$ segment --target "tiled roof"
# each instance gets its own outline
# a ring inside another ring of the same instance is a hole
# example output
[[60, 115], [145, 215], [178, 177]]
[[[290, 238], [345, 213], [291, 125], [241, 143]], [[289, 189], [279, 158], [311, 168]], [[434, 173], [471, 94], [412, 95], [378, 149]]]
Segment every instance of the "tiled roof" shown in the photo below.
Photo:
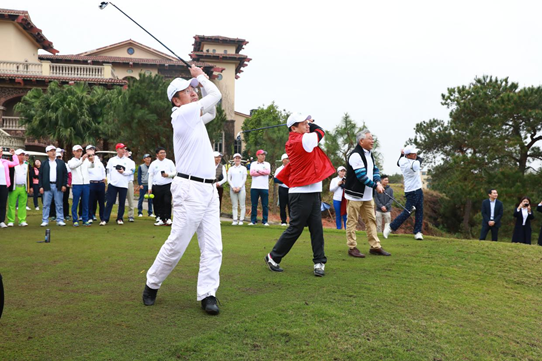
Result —
[[5, 20], [12, 21], [18, 24], [18, 26], [37, 42], [41, 47], [42, 49], [54, 54], [58, 53], [58, 50], [54, 49], [53, 43], [46, 38], [43, 34], [41, 29], [37, 28], [31, 21], [29, 13], [26, 11], [6, 9], [0, 9], [0, 20]]
[[242, 68], [246, 67], [252, 59], [247, 57], [246, 55], [240, 54], [229, 54], [219, 53], [197, 52], [193, 51], [190, 55], [191, 58], [197, 61], [201, 60], [201, 58], [207, 58], [216, 59], [217, 61], [224, 60], [233, 60], [238, 62], [236, 69], [236, 79], [239, 78], [238, 74], [243, 72]]
[[195, 35], [194, 37], [195, 41], [193, 45], [193, 51], [197, 52], [203, 50], [202, 47], [203, 42], [227, 43], [232, 44], [237, 44], [236, 52], [239, 53], [244, 47], [249, 42], [244, 39], [236, 38], [232, 38], [221, 36], [215, 35], [211, 36], [201, 35]]
[[[59, 60], [67, 60], [87, 63], [90, 61], [100, 63], [123, 63], [127, 64], [131, 63], [136, 64], [165, 65], [186, 66], [179, 60], [174, 61], [162, 59], [155, 59], [133, 58], [125, 57], [107, 56], [85, 55], [48, 55], [38, 54], [39, 59], [52, 61]], [[189, 62], [189, 64], [195, 63], [193, 64], [199, 67], [214, 67], [214, 65], [209, 63], [194, 61], [196, 62]]]
[[51, 81], [70, 82], [85, 82], [89, 83], [110, 84], [115, 84], [122, 85], [127, 84], [127, 81], [121, 79], [105, 78], [85, 78], [67, 77], [55, 76], [33, 75], [9, 74], [0, 74], [0, 79], [10, 79], [35, 80]]
[[155, 53], [159, 55], [169, 59], [173, 61], [177, 61], [177, 60], [174, 56], [164, 53], [152, 48], [131, 39], [129, 39], [124, 41], [109, 45], [99, 48], [81, 53], [77, 54], [78, 55], [91, 55], [97, 52], [100, 52], [104, 50], [110, 49], [121, 46], [122, 45], [133, 44], [137, 46], [141, 47], [153, 53]]

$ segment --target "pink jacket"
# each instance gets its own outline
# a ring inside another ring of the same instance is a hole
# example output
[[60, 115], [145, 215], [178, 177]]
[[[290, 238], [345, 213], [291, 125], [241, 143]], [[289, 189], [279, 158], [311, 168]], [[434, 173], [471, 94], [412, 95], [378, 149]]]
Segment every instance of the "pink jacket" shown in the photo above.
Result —
[[11, 161], [4, 159], [0, 159], [4, 168], [6, 181], [7, 188], [9, 188], [11, 184], [10, 178], [9, 175], [9, 168], [19, 165], [19, 160], [17, 156], [13, 154], [13, 161], [9, 162]]

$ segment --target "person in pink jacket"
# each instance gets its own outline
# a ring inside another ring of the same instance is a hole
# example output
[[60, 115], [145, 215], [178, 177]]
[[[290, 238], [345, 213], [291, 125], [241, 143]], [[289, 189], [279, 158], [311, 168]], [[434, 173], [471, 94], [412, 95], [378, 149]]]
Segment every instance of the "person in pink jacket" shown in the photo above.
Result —
[[268, 221], [268, 210], [269, 188], [269, 176], [271, 169], [270, 165], [265, 159], [267, 152], [261, 149], [256, 152], [258, 160], [252, 163], [250, 167], [250, 175], [252, 176], [251, 193], [251, 201], [252, 205], [251, 218], [251, 223], [248, 225], [255, 225], [257, 222], [257, 214], [258, 198], [261, 198], [262, 208], [262, 222], [264, 226], [269, 226]]
[[12, 161], [2, 158], [4, 148], [0, 148], [0, 228], [7, 228], [7, 225], [5, 223], [6, 212], [6, 208], [8, 196], [8, 190], [11, 184], [9, 174], [9, 168], [19, 165], [19, 160], [15, 153], [14, 149], [10, 149], [9, 151], [12, 156]]

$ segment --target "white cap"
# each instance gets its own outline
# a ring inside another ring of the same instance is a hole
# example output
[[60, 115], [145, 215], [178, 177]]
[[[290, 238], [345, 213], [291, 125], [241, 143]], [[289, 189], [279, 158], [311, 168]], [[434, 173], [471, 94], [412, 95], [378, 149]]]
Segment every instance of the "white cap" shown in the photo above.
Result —
[[239, 153], [235, 153], [233, 156], [233, 158], [240, 157], [238, 158], [242, 158], [241, 154]]
[[91, 149], [95, 149], [95, 146], [91, 145], [87, 145], [85, 149], [87, 150]]
[[50, 145], [46, 147], [45, 151], [48, 152], [52, 150], [55, 150], [56, 148], [54, 145]]
[[309, 115], [304, 115], [300, 113], [293, 113], [288, 117], [287, 122], [287, 127], [289, 128], [296, 123], [305, 121], [306, 120], [311, 119], [311, 116]]
[[193, 79], [188, 80], [181, 78], [175, 78], [170, 84], [167, 89], [167, 93], [169, 101], [171, 101], [174, 95], [179, 91], [180, 91], [187, 89], [190, 85], [194, 88], [198, 86], [199, 82], [196, 78], [191, 78]]
[[339, 166], [337, 169], [337, 172], [340, 172], [341, 170], [345, 170], [347, 169], [343, 166]]
[[213, 156], [216, 157], [222, 157], [222, 154], [219, 152], [215, 151], [214, 153], [213, 151]]
[[64, 150], [60, 148], [56, 148], [56, 154], [57, 156], [62, 154], [64, 151]]
[[25, 151], [22, 149], [18, 149], [15, 151], [15, 155], [25, 154]]
[[72, 151], [83, 150], [82, 146], [80, 145], [76, 145], [72, 147]]
[[419, 150], [414, 147], [415, 146], [409, 145], [405, 147], [403, 151], [404, 155], [413, 154], [417, 154]]
[[281, 157], [281, 161], [285, 159], [288, 159], [288, 156], [285, 152]]

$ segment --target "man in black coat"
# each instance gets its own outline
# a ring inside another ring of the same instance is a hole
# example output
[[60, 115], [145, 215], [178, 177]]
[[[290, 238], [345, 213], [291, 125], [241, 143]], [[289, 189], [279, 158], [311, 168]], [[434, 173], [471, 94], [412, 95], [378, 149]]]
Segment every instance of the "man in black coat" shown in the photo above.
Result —
[[56, 209], [56, 217], [57, 225], [65, 227], [63, 205], [63, 193], [66, 192], [67, 188], [68, 175], [65, 163], [55, 157], [56, 149], [53, 145], [46, 146], [46, 151], [48, 155], [48, 159], [43, 162], [40, 170], [39, 179], [39, 186], [40, 192], [43, 196], [43, 207], [42, 222], [41, 226], [44, 227], [48, 225], [48, 221], [50, 210], [51, 202], [54, 198]]
[[503, 215], [503, 205], [501, 201], [497, 200], [498, 194], [496, 189], [489, 189], [488, 194], [489, 198], [482, 202], [482, 217], [483, 217], [481, 234], [480, 236], [480, 240], [485, 240], [488, 232], [491, 230], [492, 237], [492, 241], [498, 241], [498, 231], [500, 227], [501, 223], [501, 219]]

